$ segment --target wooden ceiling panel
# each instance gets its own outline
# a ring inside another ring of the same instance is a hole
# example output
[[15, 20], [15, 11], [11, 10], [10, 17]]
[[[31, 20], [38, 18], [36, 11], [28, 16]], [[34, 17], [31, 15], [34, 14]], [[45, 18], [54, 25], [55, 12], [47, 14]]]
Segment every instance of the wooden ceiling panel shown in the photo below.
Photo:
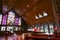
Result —
[[5, 5], [8, 5], [7, 6], [8, 10], [13, 9], [11, 8], [15, 5], [16, 1], [17, 0], [8, 0], [7, 3], [8, 4], [5, 3], [4, 1]]
[[[13, 1], [11, 0], [8, 5], [7, 5], [9, 9], [13, 8], [17, 13], [18, 15], [23, 17], [27, 24], [31, 25], [39, 23], [49, 23], [54, 21], [54, 16], [52, 6], [51, 0], [41, 0], [35, 1], [37, 0], [33, 1], [35, 0], [13, 0]], [[48, 13], [48, 16], [38, 19], [35, 19], [35, 16], [39, 15], [40, 14], [38, 13], [43, 14], [43, 11]], [[10, 2], [12, 1], [12, 3]]]
[[46, 21], [48, 18], [48, 21], [47, 21], [46, 22], [51, 21], [54, 21], [54, 16], [52, 6], [51, 1], [47, 0], [48, 1], [44, 1], [38, 5], [37, 4], [37, 9], [39, 9], [39, 11], [43, 13], [43, 11], [47, 12], [48, 14], [47, 18], [44, 17], [42, 20], [42, 23], [44, 21], [45, 23], [45, 19]]
[[23, 16], [28, 19], [29, 23], [32, 24], [33, 24], [35, 19], [34, 20], [34, 16], [32, 12], [31, 14], [32, 11], [27, 12], [24, 16], [23, 14]]
[[20, 10], [23, 14], [22, 15], [29, 9], [34, 5], [34, 4], [33, 0], [18, 0], [15, 5], [14, 8], [15, 9]]
[[[26, 12], [25, 16], [26, 16], [26, 17], [31, 25], [34, 24], [41, 23], [39, 24], [46, 23], [50, 23], [54, 22], [54, 16], [52, 6], [51, 1], [47, 0], [48, 1], [43, 1], [35, 6], [30, 10], [27, 12]], [[38, 19], [35, 19], [35, 15], [36, 17], [39, 13], [42, 14], [43, 14], [43, 11], [48, 13], [48, 16]], [[36, 7], [36, 9], [33, 8]], [[28, 15], [27, 15], [26, 14], [30, 14]], [[23, 14], [23, 16], [24, 16], [24, 15]]]

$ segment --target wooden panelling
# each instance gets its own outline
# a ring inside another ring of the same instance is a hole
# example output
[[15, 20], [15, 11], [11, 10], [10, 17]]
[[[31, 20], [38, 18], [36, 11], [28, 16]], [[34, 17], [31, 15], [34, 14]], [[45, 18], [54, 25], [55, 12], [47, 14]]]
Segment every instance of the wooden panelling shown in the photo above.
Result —
[[[13, 6], [13, 8], [17, 13], [18, 15], [23, 17], [27, 24], [31, 25], [39, 23], [51, 23], [55, 22], [54, 13], [53, 12], [51, 0], [36, 0], [38, 1], [30, 0], [14, 0], [14, 2], [12, 1], [14, 3], [9, 2], [7, 6], [9, 7], [7, 8], [12, 8]], [[35, 17], [37, 14], [38, 16], [40, 12], [41, 15], [43, 12], [44, 11], [48, 13], [48, 16], [41, 18], [36, 20]]]
[[[29, 14], [29, 15], [25, 15], [29, 22], [30, 21], [29, 23], [32, 25], [32, 24], [37, 24], [37, 23], [52, 23], [56, 20], [54, 20], [54, 14], [53, 14], [53, 9], [52, 8], [51, 0], [48, 1], [48, 0], [46, 1], [43, 0], [43, 1], [41, 1], [41, 3], [38, 4], [35, 6], [36, 8], [35, 10], [34, 7], [32, 9], [27, 12], [26, 12], [26, 14]], [[35, 16], [38, 15], [40, 13], [42, 14], [44, 10], [46, 12], [48, 13], [48, 16], [41, 18], [41, 19], [37, 19], [36, 21]], [[24, 15], [23, 15], [24, 16]], [[29, 16], [30, 15], [30, 16]]]

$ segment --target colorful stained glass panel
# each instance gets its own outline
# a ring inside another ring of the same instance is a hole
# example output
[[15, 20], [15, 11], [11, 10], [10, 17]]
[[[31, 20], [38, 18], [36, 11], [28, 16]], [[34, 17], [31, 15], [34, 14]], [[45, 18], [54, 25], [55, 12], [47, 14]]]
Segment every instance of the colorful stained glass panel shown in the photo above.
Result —
[[2, 25], [6, 25], [7, 18], [7, 14], [3, 16]]

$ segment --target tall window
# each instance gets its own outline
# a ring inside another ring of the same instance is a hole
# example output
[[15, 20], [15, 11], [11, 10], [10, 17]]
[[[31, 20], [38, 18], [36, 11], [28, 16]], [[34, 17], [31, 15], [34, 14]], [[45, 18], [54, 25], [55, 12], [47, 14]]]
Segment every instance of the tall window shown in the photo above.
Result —
[[18, 26], [21, 25], [21, 17], [17, 16], [14, 11], [9, 11], [11, 12], [8, 12], [7, 24], [8, 25], [14, 25]]
[[17, 15], [15, 17], [15, 25], [19, 25], [19, 19]]
[[54, 28], [53, 24], [49, 24], [50, 32], [50, 34], [53, 34], [54, 30]]
[[3, 15], [4, 14], [0, 14], [0, 25], [13, 25], [20, 26], [21, 24], [21, 17], [17, 16], [14, 11], [9, 11], [8, 13]]
[[14, 25], [14, 23], [15, 13], [13, 11], [9, 11], [11, 12], [8, 12], [7, 24], [8, 25]]
[[3, 19], [2, 17], [3, 21], [2, 19], [2, 25], [6, 25], [7, 19], [7, 14], [3, 15]]
[[19, 25], [21, 25], [21, 18], [19, 18]]
[[0, 14], [0, 26], [1, 24], [2, 18], [2, 14]]
[[1, 31], [11, 31], [9, 32], [13, 33], [13, 31], [18, 31], [19, 30], [20, 32], [19, 26], [21, 26], [21, 17], [18, 16], [14, 11], [15, 10], [12, 10], [7, 13], [5, 14], [0, 14], [0, 19]]
[[42, 24], [40, 27], [41, 30], [39, 31], [44, 32], [44, 28]]
[[44, 24], [45, 33], [48, 34], [49, 34], [48, 27], [47, 23], [45, 26]]

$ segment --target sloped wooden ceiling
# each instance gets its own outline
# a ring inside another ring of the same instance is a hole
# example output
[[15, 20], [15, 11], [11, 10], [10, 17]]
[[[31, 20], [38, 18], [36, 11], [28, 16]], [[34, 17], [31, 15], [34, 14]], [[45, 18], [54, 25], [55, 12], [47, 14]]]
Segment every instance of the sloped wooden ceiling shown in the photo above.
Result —
[[[7, 5], [8, 9], [10, 10], [12, 8], [16, 11], [18, 15], [23, 17], [23, 18], [29, 26], [30, 25], [31, 25], [39, 23], [46, 23], [44, 22], [48, 23], [49, 21], [49, 23], [54, 22], [54, 18], [52, 6], [51, 0], [9, 0], [8, 4]], [[41, 18], [36, 20], [35, 17], [37, 15], [40, 13], [42, 14], [44, 10], [46, 13], [47, 11], [48, 15], [49, 16]]]

